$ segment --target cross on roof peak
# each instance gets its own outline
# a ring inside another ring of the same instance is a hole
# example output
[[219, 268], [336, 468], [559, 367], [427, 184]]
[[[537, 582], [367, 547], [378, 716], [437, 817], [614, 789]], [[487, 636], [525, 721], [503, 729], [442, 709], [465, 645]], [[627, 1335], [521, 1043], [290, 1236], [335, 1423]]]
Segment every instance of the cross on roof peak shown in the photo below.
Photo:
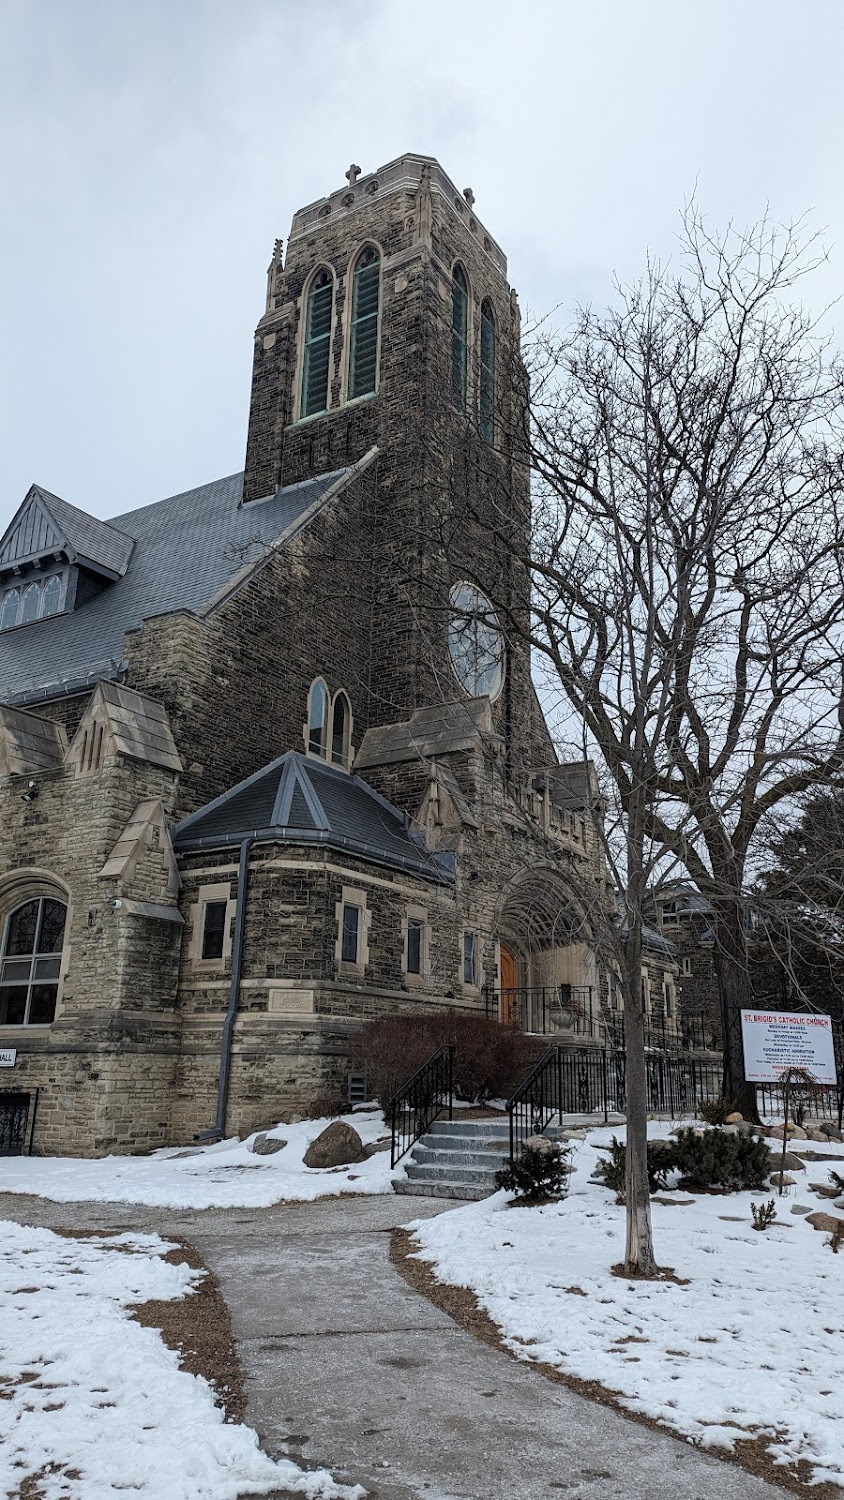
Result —
[[353, 162], [345, 174], [351, 188], [354, 187], [361, 172], [361, 167]]

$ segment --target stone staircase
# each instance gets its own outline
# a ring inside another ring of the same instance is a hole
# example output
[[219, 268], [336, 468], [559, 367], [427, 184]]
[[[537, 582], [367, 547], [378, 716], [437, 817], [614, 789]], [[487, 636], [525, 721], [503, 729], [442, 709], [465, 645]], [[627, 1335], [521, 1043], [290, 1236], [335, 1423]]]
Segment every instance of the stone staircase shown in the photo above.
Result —
[[395, 1192], [404, 1194], [478, 1201], [496, 1192], [495, 1175], [509, 1160], [509, 1122], [505, 1115], [502, 1119], [435, 1120], [428, 1133], [419, 1140], [405, 1159], [407, 1178], [394, 1182]]

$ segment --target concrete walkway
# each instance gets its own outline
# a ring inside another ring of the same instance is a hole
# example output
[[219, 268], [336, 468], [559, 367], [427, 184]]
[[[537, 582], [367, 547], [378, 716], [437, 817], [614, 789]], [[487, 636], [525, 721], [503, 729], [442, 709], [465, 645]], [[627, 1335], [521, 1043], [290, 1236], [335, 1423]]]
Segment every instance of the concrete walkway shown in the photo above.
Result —
[[59, 1205], [37, 1199], [0, 1195], [0, 1216], [48, 1226], [155, 1229], [191, 1240], [217, 1274], [229, 1305], [249, 1393], [249, 1418], [270, 1453], [329, 1468], [343, 1481], [363, 1483], [375, 1500], [582, 1500], [714, 1500], [782, 1500], [783, 1492], [679, 1441], [632, 1422], [567, 1390], [466, 1333], [405, 1283], [388, 1260], [390, 1228], [453, 1206], [437, 1200], [373, 1197], [267, 1209], [173, 1213], [114, 1205]]

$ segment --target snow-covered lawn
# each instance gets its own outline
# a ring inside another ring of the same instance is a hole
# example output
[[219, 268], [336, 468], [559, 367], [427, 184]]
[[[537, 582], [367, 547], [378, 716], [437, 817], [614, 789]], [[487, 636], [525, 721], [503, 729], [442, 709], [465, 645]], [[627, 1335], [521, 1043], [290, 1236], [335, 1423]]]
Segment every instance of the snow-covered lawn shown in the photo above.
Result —
[[[422, 1255], [442, 1281], [471, 1289], [519, 1358], [543, 1362], [614, 1391], [623, 1406], [662, 1421], [699, 1446], [731, 1449], [737, 1438], [762, 1434], [775, 1461], [792, 1464], [803, 1458], [812, 1468], [814, 1481], [830, 1480], [844, 1486], [844, 1251], [833, 1255], [824, 1235], [790, 1210], [797, 1203], [844, 1218], [843, 1214], [808, 1191], [808, 1182], [828, 1183], [824, 1162], [808, 1163], [789, 1195], [777, 1200], [778, 1220], [766, 1233], [751, 1227], [751, 1201], [767, 1200], [774, 1191], [715, 1196], [667, 1190], [672, 1205], [653, 1203], [653, 1225], [657, 1260], [689, 1283], [628, 1281], [610, 1273], [624, 1255], [624, 1211], [607, 1189], [588, 1181], [600, 1157], [594, 1146], [609, 1143], [612, 1132], [601, 1129], [575, 1148], [575, 1169], [568, 1198], [550, 1207], [510, 1209], [505, 1194], [412, 1225]], [[840, 1158], [844, 1147], [801, 1142], [794, 1144]], [[664, 1137], [671, 1126], [653, 1125], [649, 1134]], [[830, 1164], [844, 1175], [844, 1162]]]
[[[0, 1159], [0, 1192], [27, 1193], [60, 1202], [95, 1201], [118, 1202], [177, 1209], [264, 1207], [283, 1201], [310, 1201], [319, 1197], [390, 1192], [393, 1178], [404, 1174], [401, 1166], [391, 1173], [389, 1151], [379, 1151], [360, 1164], [324, 1169], [305, 1169], [302, 1158], [309, 1144], [330, 1122], [327, 1118], [277, 1126], [265, 1133], [286, 1143], [283, 1149], [271, 1155], [258, 1155], [248, 1149], [255, 1136], [241, 1142], [235, 1138], [202, 1148], [164, 1149], [143, 1157], [113, 1156], [92, 1160], [64, 1157], [10, 1157]], [[357, 1130], [365, 1146], [386, 1135], [382, 1112], [375, 1108], [342, 1117]]]
[[181, 1370], [177, 1354], [165, 1345], [159, 1332], [130, 1318], [128, 1306], [151, 1299], [177, 1299], [189, 1295], [203, 1273], [161, 1259], [172, 1246], [155, 1235], [127, 1234], [78, 1240], [4, 1221], [0, 1226], [0, 1494], [20, 1495], [22, 1485], [46, 1500], [102, 1500], [129, 1492], [137, 1500], [224, 1500], [286, 1488], [311, 1496], [362, 1497], [363, 1489], [338, 1487], [325, 1470], [306, 1474], [288, 1459], [276, 1463], [260, 1450], [256, 1434], [246, 1426], [227, 1423], [206, 1380]]

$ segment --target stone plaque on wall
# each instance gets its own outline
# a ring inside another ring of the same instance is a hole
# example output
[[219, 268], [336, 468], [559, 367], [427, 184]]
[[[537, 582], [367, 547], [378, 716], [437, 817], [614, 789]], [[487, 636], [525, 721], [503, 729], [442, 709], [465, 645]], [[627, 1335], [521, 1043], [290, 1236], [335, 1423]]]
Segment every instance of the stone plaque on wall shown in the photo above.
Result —
[[268, 1012], [291, 1014], [313, 1013], [315, 1009], [314, 998], [314, 991], [310, 989], [294, 989], [270, 988], [268, 1002]]

